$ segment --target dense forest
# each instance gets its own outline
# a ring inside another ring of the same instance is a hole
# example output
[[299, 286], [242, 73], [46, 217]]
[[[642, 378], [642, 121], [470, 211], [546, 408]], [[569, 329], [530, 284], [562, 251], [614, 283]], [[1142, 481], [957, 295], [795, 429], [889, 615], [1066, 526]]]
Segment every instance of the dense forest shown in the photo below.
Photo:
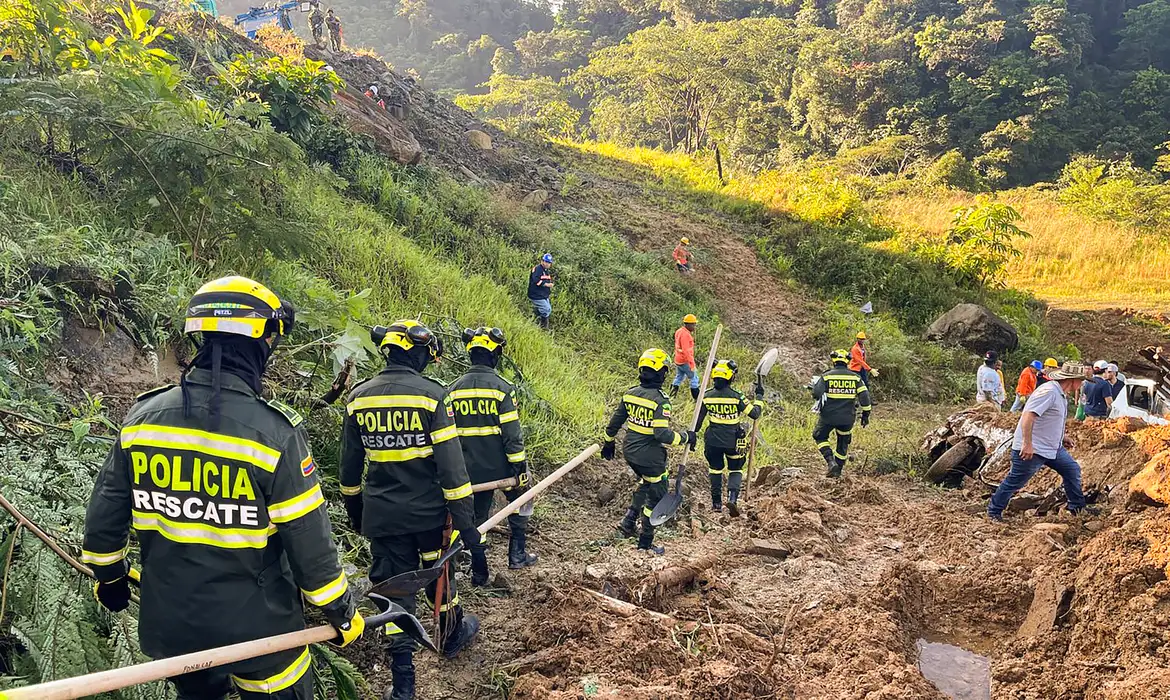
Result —
[[[690, 151], [708, 149], [716, 143], [743, 163], [768, 166], [890, 139], [900, 152], [937, 154], [958, 148], [992, 184], [1014, 184], [1052, 177], [1075, 153], [1130, 159], [1137, 165], [1152, 166], [1170, 126], [1170, 0], [577, 0], [566, 0], [557, 8], [523, 0], [482, 0], [472, 3], [449, 0], [335, 0], [350, 45], [371, 48], [400, 70], [415, 70], [429, 87], [466, 96], [461, 103], [506, 126], [554, 135], [577, 136]], [[220, 11], [240, 9], [226, 2]]]

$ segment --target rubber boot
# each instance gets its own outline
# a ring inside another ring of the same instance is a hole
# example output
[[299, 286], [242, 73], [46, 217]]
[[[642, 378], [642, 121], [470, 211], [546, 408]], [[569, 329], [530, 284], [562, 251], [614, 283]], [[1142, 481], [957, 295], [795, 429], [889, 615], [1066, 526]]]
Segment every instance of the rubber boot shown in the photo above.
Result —
[[712, 511], [717, 513], [722, 512], [722, 501], [723, 480], [721, 472], [709, 474], [710, 480]]
[[665, 550], [663, 546], [654, 546], [653, 542], [655, 531], [655, 527], [650, 524], [649, 517], [643, 515], [641, 519], [641, 533], [639, 538], [637, 547], [639, 551], [643, 551], [658, 556], [664, 555]]
[[637, 534], [637, 510], [633, 508], [629, 508], [617, 528], [622, 535], [627, 538], [634, 538]]
[[845, 464], [845, 460], [833, 456], [830, 460], [827, 475], [830, 478], [841, 478]]
[[449, 638], [444, 641], [443, 654], [447, 659], [451, 659], [458, 655], [465, 648], [470, 645], [480, 628], [480, 623], [477, 616], [465, 613], [459, 627]]
[[700, 391], [698, 387], [692, 387], [690, 390], [693, 400], [698, 400], [699, 396], [699, 391]]
[[834, 455], [831, 449], [827, 447], [819, 449], [828, 467], [826, 474], [827, 477], [832, 478], [836, 478], [840, 476], [840, 468]]
[[678, 394], [679, 390], [679, 385], [672, 385], [669, 394], [671, 398], [676, 398]]
[[415, 700], [415, 668], [413, 662], [413, 652], [392, 652], [391, 659], [392, 687], [383, 694], [383, 700]]
[[742, 485], [743, 475], [742, 471], [735, 471], [730, 473], [728, 480], [728, 508], [729, 512], [732, 517], [739, 517], [740, 513], [738, 506], [738, 499], [740, 491]]
[[527, 521], [522, 525], [511, 527], [508, 557], [509, 569], [519, 569], [534, 565], [538, 559], [538, 555], [527, 552], [526, 547]]
[[486, 547], [479, 545], [471, 548], [471, 583], [473, 587], [483, 587], [487, 585], [490, 575], [486, 551]]

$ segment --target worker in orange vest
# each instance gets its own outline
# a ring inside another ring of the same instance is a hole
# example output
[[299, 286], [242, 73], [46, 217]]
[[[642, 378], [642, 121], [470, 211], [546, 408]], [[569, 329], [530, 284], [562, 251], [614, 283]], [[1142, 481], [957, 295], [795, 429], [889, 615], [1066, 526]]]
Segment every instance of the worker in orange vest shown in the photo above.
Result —
[[867, 351], [865, 347], [867, 340], [867, 334], [863, 331], [859, 331], [856, 336], [856, 341], [850, 352], [849, 369], [854, 372], [860, 375], [864, 384], [868, 389], [869, 383], [869, 379], [871, 375], [875, 378], [879, 376], [879, 371], [869, 365], [867, 359]]
[[689, 273], [693, 271], [690, 265], [690, 253], [686, 247], [690, 242], [688, 237], [682, 237], [673, 252], [673, 259], [675, 260], [677, 270], [681, 273]]
[[695, 345], [694, 333], [698, 320], [694, 314], [687, 314], [683, 319], [683, 325], [675, 332], [675, 346], [674, 361], [676, 368], [676, 372], [670, 393], [671, 398], [677, 396], [680, 385], [684, 379], [689, 378], [692, 397], [697, 401], [699, 394], [700, 380], [696, 372]]

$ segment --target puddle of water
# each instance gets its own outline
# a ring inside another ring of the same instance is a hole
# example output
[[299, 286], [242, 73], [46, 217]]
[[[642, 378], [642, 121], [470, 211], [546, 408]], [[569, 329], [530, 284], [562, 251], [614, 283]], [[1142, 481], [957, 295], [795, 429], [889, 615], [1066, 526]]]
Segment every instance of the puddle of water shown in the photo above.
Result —
[[915, 644], [919, 654], [919, 668], [924, 677], [937, 687], [941, 692], [954, 700], [991, 700], [991, 676], [989, 659], [956, 646], [919, 639]]

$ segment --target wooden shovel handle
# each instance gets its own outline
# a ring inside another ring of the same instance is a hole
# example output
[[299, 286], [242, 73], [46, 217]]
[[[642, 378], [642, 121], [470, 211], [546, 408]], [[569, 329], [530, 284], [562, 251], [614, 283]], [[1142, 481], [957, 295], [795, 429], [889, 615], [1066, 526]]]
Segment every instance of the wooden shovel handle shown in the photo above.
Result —
[[533, 486], [518, 498], [510, 503], [477, 528], [481, 535], [486, 533], [510, 515], [514, 513], [565, 475], [574, 469], [600, 450], [600, 445], [595, 443], [586, 448], [577, 456]]
[[[697, 430], [702, 404], [702, 398], [706, 392], [715, 360], [723, 328], [721, 324], [716, 327], [713, 337], [712, 344], [706, 362], [700, 388], [699, 397], [696, 401], [690, 428], [692, 432]], [[681, 492], [681, 484], [684, 469], [690, 453], [690, 447], [689, 443], [684, 449], [676, 481], [675, 492]]]

